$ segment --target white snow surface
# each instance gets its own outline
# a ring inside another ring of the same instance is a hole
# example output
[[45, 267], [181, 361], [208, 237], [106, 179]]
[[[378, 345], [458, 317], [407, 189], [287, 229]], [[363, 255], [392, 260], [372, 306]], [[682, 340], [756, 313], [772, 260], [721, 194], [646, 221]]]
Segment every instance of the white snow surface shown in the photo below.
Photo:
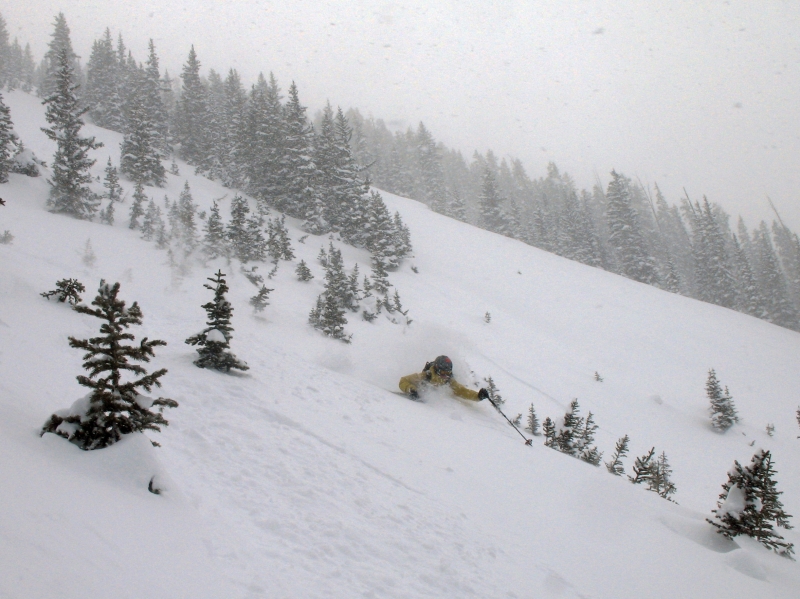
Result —
[[[726, 540], [707, 523], [734, 459], [748, 464], [756, 445], [772, 450], [786, 512], [800, 516], [800, 443], [795, 416], [800, 386], [800, 335], [738, 313], [660, 291], [437, 215], [415, 201], [382, 194], [392, 212], [397, 209], [411, 229], [414, 252], [390, 278], [414, 322], [408, 326], [348, 314], [352, 345], [326, 338], [306, 324], [324, 278], [316, 256], [329, 239], [305, 235], [287, 218], [297, 259], [280, 264], [267, 310], [255, 316], [247, 301], [257, 290], [233, 264], [193, 262], [187, 271], [172, 270], [164, 253], [126, 227], [133, 185], [123, 180], [129, 199], [117, 208], [114, 227], [47, 213], [47, 180], [14, 175], [1, 189], [0, 228], [14, 234], [13, 245], [0, 245], [0, 561], [0, 596], [12, 598], [91, 597], [149, 598], [501, 598], [797, 598], [800, 567], [746, 539]], [[151, 395], [174, 398], [181, 407], [165, 412], [171, 426], [150, 437], [163, 445], [154, 449], [144, 435], [134, 435], [109, 448], [85, 453], [59, 436], [37, 434], [46, 418], [86, 395], [74, 378], [81, 373], [81, 352], [68, 347], [67, 337], [95, 336], [99, 321], [38, 296], [66, 276], [86, 284], [85, 302], [93, 300], [100, 279], [121, 283], [121, 298], [141, 305], [145, 322], [132, 333], [168, 341], [147, 368], [169, 368], [162, 387]], [[396, 396], [397, 381], [440, 354], [452, 357], [457, 380], [475, 388], [492, 375], [511, 418], [534, 402], [539, 417], [561, 418], [574, 397], [597, 418], [597, 443], [608, 459], [619, 436], [631, 435], [627, 467], [651, 448], [668, 453], [678, 491], [675, 505], [606, 471], [545, 448], [539, 436], [529, 448], [491, 406], [433, 392], [423, 404]], [[247, 373], [226, 374], [194, 367], [195, 350], [183, 342], [203, 326], [209, 291], [202, 286], [217, 268], [228, 274], [234, 326], [231, 349], [251, 366]], [[18, 91], [6, 96], [17, 132], [36, 155], [49, 162], [55, 148], [38, 129], [45, 124], [39, 100]], [[186, 180], [203, 210], [217, 197], [226, 212], [234, 192], [198, 176], [179, 160], [182, 177], [169, 175], [166, 189], [145, 188], [157, 202], [177, 198]], [[710, 367], [731, 390], [741, 421], [722, 436], [711, 429], [703, 386]], [[84, 131], [104, 142], [93, 171], [101, 178], [108, 155], [118, 164], [120, 135], [87, 124]], [[369, 271], [368, 253], [339, 243], [347, 267]], [[303, 284], [293, 272], [303, 258], [317, 278]], [[91, 268], [80, 260], [88, 238], [98, 259]], [[786, 539], [800, 544], [800, 533], [779, 529]], [[767, 422], [775, 423], [774, 438], [764, 432]]]

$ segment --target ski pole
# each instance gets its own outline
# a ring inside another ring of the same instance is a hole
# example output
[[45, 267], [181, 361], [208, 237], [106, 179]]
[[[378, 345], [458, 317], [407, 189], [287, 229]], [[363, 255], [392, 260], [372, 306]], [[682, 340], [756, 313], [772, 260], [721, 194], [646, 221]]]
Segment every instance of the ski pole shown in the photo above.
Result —
[[508, 418], [491, 398], [488, 398], [490, 402], [493, 406], [520, 435], [525, 441], [525, 445], [532, 446], [532, 439], [528, 439], [509, 418]]

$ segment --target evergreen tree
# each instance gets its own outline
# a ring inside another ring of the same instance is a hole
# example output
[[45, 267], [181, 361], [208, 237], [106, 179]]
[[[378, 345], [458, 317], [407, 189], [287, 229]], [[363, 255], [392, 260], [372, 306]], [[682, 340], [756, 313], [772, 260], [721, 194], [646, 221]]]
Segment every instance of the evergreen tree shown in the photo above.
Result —
[[550, 419], [551, 418], [547, 416], [543, 424], [543, 432], [545, 439], [545, 446], [557, 449], [556, 433], [555, 423]]
[[141, 238], [146, 241], [151, 241], [158, 237], [160, 231], [164, 229], [164, 224], [161, 215], [160, 209], [151, 198], [145, 211], [141, 227]]
[[736, 281], [732, 273], [732, 269], [728, 255], [726, 239], [708, 200], [704, 196], [704, 202], [702, 206], [697, 205], [697, 216], [695, 227], [693, 248], [695, 256], [696, 273], [695, 278], [699, 288], [699, 299], [729, 308], [733, 308], [736, 304]]
[[197, 226], [196, 222], [197, 206], [194, 202], [187, 180], [176, 204], [180, 235], [179, 240], [187, 254], [192, 252], [198, 243]]
[[299, 280], [305, 282], [310, 280], [314, 278], [313, 275], [304, 260], [301, 260], [297, 267], [295, 271], [297, 275]]
[[144, 71], [144, 76], [141, 82], [139, 93], [143, 94], [143, 101], [144, 109], [148, 117], [150, 128], [149, 132], [150, 140], [158, 151], [159, 164], [161, 159], [167, 158], [171, 152], [169, 141], [169, 121], [167, 109], [162, 98], [162, 82], [160, 76], [159, 61], [151, 38], [148, 45], [148, 57]]
[[263, 217], [259, 214], [253, 214], [247, 219], [246, 226], [246, 238], [248, 245], [246, 255], [247, 260], [256, 261], [262, 261], [266, 260], [268, 252], [272, 249], [269, 242], [264, 236], [263, 232], [264, 226], [264, 222]]
[[124, 119], [122, 106], [120, 74], [121, 70], [113, 44], [110, 31], [107, 27], [102, 38], [94, 41], [90, 57], [87, 66], [87, 77], [84, 101], [89, 108], [89, 116], [96, 125], [121, 132], [124, 127]]
[[734, 404], [727, 387], [723, 391], [717, 379], [714, 369], [710, 369], [706, 385], [706, 393], [710, 403], [711, 422], [714, 429], [721, 433], [726, 431], [739, 420], [737, 414]]
[[131, 92], [126, 102], [126, 121], [124, 138], [121, 147], [120, 171], [132, 181], [162, 187], [166, 181], [166, 171], [161, 161], [163, 156], [164, 134], [154, 121], [148, 102], [153, 94], [148, 93], [151, 83], [146, 72], [139, 68], [131, 72], [129, 77]]
[[262, 285], [259, 291], [255, 296], [251, 297], [249, 301], [250, 305], [254, 307], [254, 312], [258, 313], [262, 312], [269, 303], [268, 301], [269, 297], [269, 293], [275, 289], [269, 289]]
[[672, 471], [664, 450], [658, 458], [650, 463], [651, 476], [648, 481], [648, 490], [655, 492], [665, 499], [672, 501], [671, 497], [677, 490], [675, 484], [671, 482], [670, 478]]
[[607, 204], [606, 213], [609, 230], [609, 242], [618, 260], [621, 274], [638, 281], [649, 284], [658, 284], [658, 279], [654, 261], [647, 248], [640, 224], [631, 200], [630, 183], [628, 179], [612, 170], [611, 174], [612, 179], [608, 186], [606, 197]]
[[284, 260], [289, 261], [294, 259], [294, 255], [285, 222], [285, 215], [281, 215], [281, 218], [270, 219], [268, 223], [268, 239], [267, 243], [269, 255], [276, 260]]
[[622, 476], [625, 472], [622, 460], [627, 454], [629, 450], [628, 445], [630, 440], [627, 434], [625, 435], [617, 441], [615, 447], [614, 454], [612, 454], [611, 460], [605, 464], [609, 472], [617, 476]]
[[493, 406], [498, 409], [506, 402], [502, 397], [492, 377], [483, 378], [486, 384], [486, 389], [488, 393], [488, 398]]
[[192, 45], [181, 75], [183, 81], [181, 95], [176, 107], [176, 141], [181, 145], [180, 156], [189, 163], [202, 168], [206, 153], [206, 142], [204, 133], [208, 117], [207, 93], [200, 77], [200, 63]]
[[[130, 326], [142, 324], [143, 314], [136, 301], [127, 309], [124, 301], [118, 299], [119, 283], [110, 286], [102, 280], [97, 296], [92, 303], [95, 308], [83, 305], [76, 306], [75, 311], [101, 319], [100, 336], [87, 339], [69, 338], [70, 346], [85, 351], [83, 368], [89, 372], [89, 376], [78, 375], [78, 383], [92, 390], [86, 399], [78, 401], [70, 410], [53, 414], [43, 428], [41, 433], [50, 432], [63, 436], [85, 450], [99, 449], [119, 441], [123, 435], [147, 430], [160, 431], [160, 427], [169, 424], [162, 414], [164, 408], [179, 406], [174, 400], [162, 398], [154, 399], [141, 395], [140, 390], [150, 392], [152, 388], [161, 386], [159, 379], [168, 371], [164, 368], [148, 374], [144, 367], [134, 362], [149, 362], [154, 355], [154, 347], [167, 345], [165, 341], [142, 339], [138, 345], [126, 343], [134, 341], [134, 335], [126, 331]], [[134, 378], [125, 382], [123, 376], [126, 372]]]
[[386, 267], [386, 260], [381, 256], [377, 256], [373, 255], [371, 258], [372, 268], [372, 288], [379, 294], [386, 294], [391, 284], [388, 279], [388, 273]]
[[293, 82], [289, 90], [289, 97], [284, 110], [284, 137], [282, 147], [282, 157], [280, 165], [280, 177], [283, 185], [282, 194], [276, 200], [276, 207], [291, 216], [304, 219], [309, 216], [316, 201], [317, 190], [316, 185], [317, 168], [313, 159], [313, 130], [306, 118], [306, 108], [300, 104], [297, 87]]
[[417, 161], [418, 180], [416, 186], [418, 195], [417, 199], [424, 202], [433, 210], [440, 213], [445, 211], [446, 199], [441, 157], [436, 143], [432, 135], [421, 121], [416, 132], [415, 146]]
[[224, 225], [220, 214], [218, 205], [216, 200], [214, 200], [210, 209], [210, 213], [204, 227], [203, 250], [208, 259], [214, 259], [218, 257], [228, 257], [228, 245]]
[[535, 436], [540, 436], [539, 427], [539, 421], [535, 411], [534, 405], [531, 403], [528, 413], [526, 430]]
[[480, 204], [480, 226], [486, 229], [504, 235], [510, 234], [509, 224], [506, 216], [502, 208], [502, 199], [494, 174], [490, 168], [486, 166], [483, 171], [481, 192], [479, 200]]
[[112, 226], [114, 222], [114, 211], [115, 211], [113, 202], [109, 202], [105, 208], [100, 210], [98, 214], [99, 222], [105, 224]]
[[85, 286], [76, 279], [63, 279], [56, 282], [56, 289], [39, 294], [49, 300], [51, 297], [55, 296], [59, 303], [63, 303], [67, 302], [74, 306], [80, 304], [82, 300], [80, 293], [85, 292]]
[[13, 125], [10, 116], [10, 110], [4, 102], [2, 94], [0, 94], [0, 183], [4, 183], [8, 182], [8, 175], [12, 166], [12, 159], [15, 152], [18, 141], [16, 136], [13, 131]]
[[761, 225], [755, 232], [753, 240], [753, 246], [761, 290], [765, 301], [765, 310], [769, 321], [780, 326], [796, 330], [800, 329], [800, 323], [797, 312], [791, 302], [788, 291], [786, 278], [780, 267], [779, 261], [774, 249], [766, 223], [762, 221]]
[[245, 264], [250, 259], [251, 251], [251, 242], [249, 238], [248, 220], [249, 220], [250, 209], [245, 198], [238, 194], [231, 200], [231, 219], [227, 225], [226, 234], [233, 256]]
[[104, 186], [106, 190], [104, 196], [112, 202], [123, 202], [123, 190], [119, 182], [117, 169], [112, 164], [109, 156], [105, 172]]
[[225, 280], [225, 274], [219, 271], [211, 278], [207, 278], [212, 284], [204, 284], [204, 287], [214, 292], [214, 299], [202, 306], [207, 312], [207, 327], [200, 333], [189, 338], [185, 342], [190, 345], [198, 347], [199, 358], [193, 362], [199, 368], [209, 368], [227, 372], [233, 369], [245, 371], [249, 369], [246, 363], [240, 360], [230, 352], [230, 342], [233, 330], [231, 319], [233, 308], [224, 296], [229, 290]]
[[262, 203], [278, 206], [284, 190], [283, 153], [284, 125], [280, 91], [274, 76], [270, 73], [269, 84], [260, 73], [257, 84], [251, 89], [245, 111], [243, 130], [239, 137], [237, 162], [244, 166], [244, 175], [247, 189]]
[[749, 465], [743, 467], [735, 460], [733, 469], [728, 473], [728, 480], [724, 485], [713, 518], [706, 520], [717, 528], [717, 532], [729, 538], [745, 535], [755, 538], [762, 544], [783, 556], [791, 558], [794, 551], [792, 543], [787, 542], [775, 531], [776, 526], [791, 530], [790, 517], [784, 510], [779, 497], [782, 493], [777, 491], [771, 453], [760, 449], [753, 457]]
[[45, 116], [50, 127], [41, 129], [57, 146], [52, 165], [53, 175], [48, 181], [51, 187], [48, 201], [49, 211], [68, 214], [77, 218], [90, 220], [97, 209], [97, 195], [87, 186], [92, 180], [90, 169], [96, 161], [88, 157], [88, 151], [102, 147], [102, 143], [96, 142], [94, 137], [86, 138], [80, 136], [80, 130], [84, 123], [80, 118], [87, 110], [80, 108], [78, 100], [74, 93], [78, 86], [74, 82], [74, 77], [67, 50], [61, 50], [57, 56], [58, 63], [54, 78], [54, 92], [42, 102], [47, 106]]
[[145, 213], [144, 205], [147, 199], [141, 182], [137, 182], [136, 185], [133, 196], [133, 200], [130, 211], [129, 228], [134, 230], [139, 228], [139, 218], [143, 216]]
[[737, 286], [737, 296], [736, 310], [762, 319], [767, 316], [764, 307], [765, 302], [763, 298], [753, 270], [744, 247], [739, 242], [737, 236], [733, 234], [732, 239], [734, 269]]
[[634, 476], [628, 476], [629, 481], [634, 484], [648, 483], [649, 486], [652, 476], [652, 460], [655, 450], [654, 446], [648, 453], [641, 457], [637, 457], [634, 464], [633, 469]]
[[63, 76], [59, 74], [67, 65], [73, 77], [71, 84], [80, 85], [80, 75], [81, 71], [77, 56], [72, 47], [70, 36], [70, 31], [63, 13], [59, 13], [55, 18], [53, 32], [41, 65], [41, 76], [39, 84], [39, 95], [46, 98], [54, 94], [60, 93], [60, 81]]
[[352, 335], [348, 335], [345, 331], [344, 328], [347, 323], [344, 310], [340, 306], [334, 294], [326, 292], [318, 297], [317, 304], [310, 314], [309, 321], [312, 326], [321, 331], [327, 336], [340, 340], [346, 343], [350, 343]]

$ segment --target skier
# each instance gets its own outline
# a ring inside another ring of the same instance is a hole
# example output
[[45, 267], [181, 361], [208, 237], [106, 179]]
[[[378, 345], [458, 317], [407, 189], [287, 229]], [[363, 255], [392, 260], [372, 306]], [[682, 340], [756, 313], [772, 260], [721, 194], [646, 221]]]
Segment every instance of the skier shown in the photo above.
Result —
[[411, 374], [401, 378], [399, 384], [400, 389], [406, 394], [415, 399], [419, 398], [419, 390], [428, 385], [437, 387], [448, 384], [456, 396], [473, 401], [480, 401], [489, 397], [487, 390], [482, 388], [478, 391], [467, 388], [456, 381], [452, 376], [453, 370], [453, 363], [447, 356], [441, 355], [432, 362], [427, 363], [422, 373]]

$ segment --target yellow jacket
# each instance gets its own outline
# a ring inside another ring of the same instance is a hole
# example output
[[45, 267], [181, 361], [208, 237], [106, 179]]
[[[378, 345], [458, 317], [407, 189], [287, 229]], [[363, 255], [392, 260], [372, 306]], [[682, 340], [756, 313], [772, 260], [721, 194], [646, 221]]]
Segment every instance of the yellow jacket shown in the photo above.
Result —
[[479, 401], [478, 391], [470, 389], [460, 384], [452, 377], [447, 381], [438, 376], [432, 368], [425, 372], [408, 375], [401, 378], [399, 382], [399, 387], [403, 392], [408, 394], [413, 390], [418, 392], [426, 385], [430, 385], [438, 387], [443, 385], [448, 384], [455, 395], [462, 398], [474, 401]]

